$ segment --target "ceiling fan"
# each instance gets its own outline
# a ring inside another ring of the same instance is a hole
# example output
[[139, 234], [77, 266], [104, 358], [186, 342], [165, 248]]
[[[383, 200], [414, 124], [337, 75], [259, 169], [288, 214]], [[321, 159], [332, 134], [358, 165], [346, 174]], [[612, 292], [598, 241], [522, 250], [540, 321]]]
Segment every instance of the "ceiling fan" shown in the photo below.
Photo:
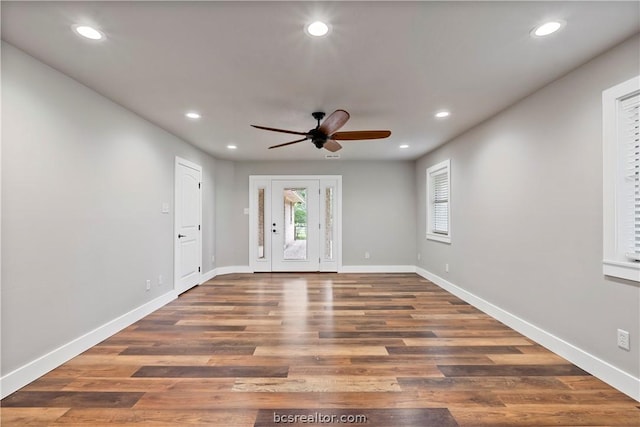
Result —
[[325, 112], [313, 112], [312, 115], [318, 122], [316, 127], [306, 132], [301, 132], [274, 128], [255, 125], [250, 125], [255, 128], [284, 133], [300, 135], [304, 135], [304, 138], [289, 142], [268, 147], [271, 149], [290, 145], [304, 141], [309, 140], [319, 149], [324, 148], [334, 153], [343, 147], [336, 141], [341, 140], [357, 140], [380, 139], [389, 137], [392, 133], [388, 130], [347, 131], [339, 132], [337, 131], [349, 120], [350, 116], [348, 112], [339, 108], [331, 114], [321, 123], [320, 122], [325, 116]]

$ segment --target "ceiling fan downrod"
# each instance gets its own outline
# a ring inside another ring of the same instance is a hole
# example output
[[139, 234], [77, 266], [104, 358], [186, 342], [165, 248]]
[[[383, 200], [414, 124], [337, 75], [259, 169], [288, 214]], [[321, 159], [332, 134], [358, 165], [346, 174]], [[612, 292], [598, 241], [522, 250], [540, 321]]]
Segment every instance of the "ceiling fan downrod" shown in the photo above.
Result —
[[313, 112], [312, 115], [317, 121], [317, 124], [316, 129], [320, 127], [320, 121], [324, 118], [325, 114], [324, 112]]

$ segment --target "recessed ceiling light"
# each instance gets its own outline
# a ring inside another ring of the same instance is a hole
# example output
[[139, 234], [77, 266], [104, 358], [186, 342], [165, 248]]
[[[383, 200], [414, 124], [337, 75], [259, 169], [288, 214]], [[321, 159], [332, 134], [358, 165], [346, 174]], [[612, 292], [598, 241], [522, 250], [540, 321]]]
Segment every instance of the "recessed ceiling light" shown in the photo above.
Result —
[[405, 144], [401, 145], [400, 144], [399, 148], [404, 149], [409, 148], [409, 145]]
[[451, 112], [443, 110], [436, 113], [435, 116], [437, 118], [445, 118], [449, 116]]
[[78, 34], [88, 39], [95, 40], [100, 40], [104, 38], [104, 34], [98, 30], [90, 26], [80, 25], [75, 25], [71, 28]]
[[329, 31], [329, 26], [325, 23], [321, 21], [315, 21], [307, 26], [306, 29], [307, 34], [312, 35], [310, 36], [320, 37], [326, 35]]
[[547, 36], [556, 32], [562, 28], [566, 23], [560, 20], [550, 21], [540, 25], [536, 27], [531, 31], [531, 35], [535, 37], [542, 37]]
[[237, 146], [235, 145], [229, 144], [231, 145], [227, 145], [227, 148], [231, 150], [233, 150], [237, 149]]
[[189, 112], [185, 113], [185, 116], [188, 118], [193, 119], [197, 119], [201, 118], [201, 115], [199, 113], [195, 112], [191, 111], [193, 112]]

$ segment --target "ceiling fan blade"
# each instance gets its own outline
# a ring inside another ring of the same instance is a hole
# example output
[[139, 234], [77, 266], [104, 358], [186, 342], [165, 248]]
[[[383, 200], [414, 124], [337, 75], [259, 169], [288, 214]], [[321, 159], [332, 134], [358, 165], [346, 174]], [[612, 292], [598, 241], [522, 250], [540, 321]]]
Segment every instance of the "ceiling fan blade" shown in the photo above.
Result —
[[272, 146], [268, 147], [270, 149], [286, 146], [290, 145], [307, 140], [306, 136], [305, 138], [304, 138], [290, 142]]
[[379, 139], [390, 137], [391, 133], [389, 130], [367, 130], [365, 131], [355, 131], [337, 132], [329, 136], [333, 139], [338, 140], [356, 140]]
[[324, 143], [323, 148], [327, 149], [328, 151], [335, 152], [341, 149], [342, 147], [337, 141], [330, 139]]
[[253, 127], [259, 129], [272, 131], [284, 133], [300, 135], [304, 135], [308, 134], [306, 132], [302, 132], [286, 130], [261, 126], [255, 125], [250, 125]]
[[349, 120], [350, 116], [348, 112], [340, 109], [335, 111], [324, 120], [318, 129], [326, 135], [330, 135], [337, 131], [340, 128]]

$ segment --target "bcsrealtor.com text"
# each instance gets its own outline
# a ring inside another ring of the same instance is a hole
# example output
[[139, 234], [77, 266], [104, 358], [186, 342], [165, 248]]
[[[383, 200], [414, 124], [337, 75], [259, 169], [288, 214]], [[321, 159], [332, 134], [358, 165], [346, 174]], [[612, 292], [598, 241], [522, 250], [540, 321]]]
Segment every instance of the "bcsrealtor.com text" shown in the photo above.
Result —
[[273, 422], [276, 424], [364, 424], [368, 421], [366, 415], [360, 414], [327, 414], [318, 412], [303, 414], [281, 414], [274, 412], [273, 415]]

